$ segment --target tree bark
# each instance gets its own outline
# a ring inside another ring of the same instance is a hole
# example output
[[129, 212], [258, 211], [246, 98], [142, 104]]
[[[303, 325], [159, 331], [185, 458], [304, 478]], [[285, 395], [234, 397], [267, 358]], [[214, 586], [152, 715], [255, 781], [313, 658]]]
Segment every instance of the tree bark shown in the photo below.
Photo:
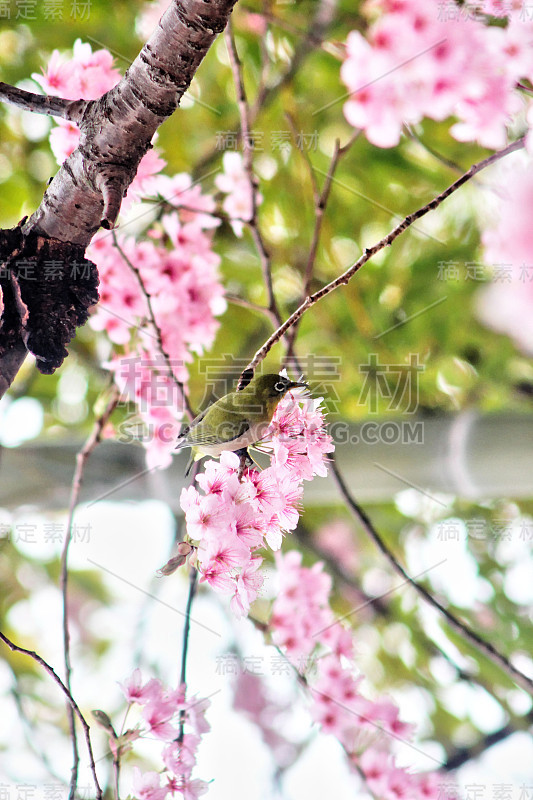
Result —
[[[75, 108], [81, 137], [78, 147], [63, 164], [47, 189], [37, 211], [11, 231], [5, 231], [0, 241], [2, 319], [0, 323], [0, 396], [6, 391], [23, 361], [27, 350], [35, 353], [41, 372], [52, 372], [61, 364], [66, 353], [65, 346], [75, 333], [71, 323], [83, 324], [88, 315], [88, 306], [97, 299], [96, 286], [78, 288], [79, 270], [73, 270], [99, 227], [112, 228], [118, 216], [122, 199], [132, 181], [157, 129], [175, 110], [215, 37], [224, 29], [236, 0], [172, 0], [154, 32], [117, 86], [96, 100], [84, 103], [67, 101], [50, 104], [56, 115], [69, 117], [69, 106]], [[35, 309], [41, 305], [39, 292], [50, 297], [42, 253], [46, 253], [49, 262], [51, 250], [61, 263], [61, 291], [54, 291], [58, 305], [49, 314], [50, 347], [46, 341], [42, 314], [37, 322]], [[18, 266], [22, 254], [32, 252], [32, 286], [21, 278]], [[61, 324], [64, 309], [73, 306], [67, 326]], [[42, 240], [51, 240], [48, 247], [42, 248]], [[14, 102], [7, 91], [3, 99]], [[39, 343], [37, 350], [31, 348], [37, 339]], [[16, 101], [22, 102], [18, 91]], [[46, 114], [51, 110], [37, 109]]]

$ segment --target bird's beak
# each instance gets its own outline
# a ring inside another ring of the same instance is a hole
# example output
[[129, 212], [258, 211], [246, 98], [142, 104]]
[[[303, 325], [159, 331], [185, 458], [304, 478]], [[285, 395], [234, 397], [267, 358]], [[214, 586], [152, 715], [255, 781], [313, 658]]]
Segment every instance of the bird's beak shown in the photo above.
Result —
[[309, 388], [307, 383], [302, 381], [303, 382], [296, 382], [292, 381], [289, 386], [289, 390], [295, 388], [304, 388], [308, 389]]

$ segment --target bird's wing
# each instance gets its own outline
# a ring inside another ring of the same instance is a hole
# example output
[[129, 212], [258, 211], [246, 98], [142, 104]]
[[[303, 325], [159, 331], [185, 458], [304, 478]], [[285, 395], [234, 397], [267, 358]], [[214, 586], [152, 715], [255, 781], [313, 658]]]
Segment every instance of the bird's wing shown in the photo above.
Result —
[[208, 411], [209, 407], [201, 412], [191, 423], [191, 424], [182, 429], [177, 440], [176, 449], [181, 449], [190, 446], [195, 443], [193, 441], [192, 443], [190, 434], [203, 419]]
[[236, 416], [234, 417], [228, 414], [219, 429], [213, 430], [211, 425], [207, 426], [201, 421], [190, 430], [187, 436], [187, 443], [193, 446], [212, 445], [217, 444], [228, 443], [241, 437], [250, 429], [250, 425], [248, 421]]

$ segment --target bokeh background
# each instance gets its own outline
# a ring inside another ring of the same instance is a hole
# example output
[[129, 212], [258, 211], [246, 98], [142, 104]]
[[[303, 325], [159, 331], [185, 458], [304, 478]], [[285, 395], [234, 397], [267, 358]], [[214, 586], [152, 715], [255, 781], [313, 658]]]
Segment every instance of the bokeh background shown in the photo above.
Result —
[[[323, 396], [338, 440], [338, 459], [354, 495], [367, 509], [395, 555], [454, 612], [496, 645], [524, 672], [533, 676], [531, 609], [533, 597], [532, 340], [489, 327], [499, 267], [488, 259], [481, 236], [500, 212], [503, 183], [511, 192], [513, 170], [527, 169], [527, 157], [518, 154], [473, 180], [366, 265], [354, 280], [306, 313], [295, 346], [316, 395]], [[313, 482], [298, 531], [285, 538], [284, 547], [302, 549], [306, 564], [322, 558], [335, 580], [335, 609], [354, 626], [359, 666], [374, 693], [394, 696], [405, 718], [417, 725], [417, 750], [399, 744], [400, 757], [422, 770], [445, 764], [465, 797], [518, 800], [533, 796], [531, 698], [459, 637], [398, 578], [346, 510], [331, 478]], [[177, 458], [169, 470], [145, 472], [142, 442], [120, 443], [111, 434], [88, 461], [71, 551], [73, 693], [85, 714], [100, 707], [120, 726], [125, 706], [118, 684], [135, 668], [177, 683], [187, 583], [185, 572], [163, 579], [155, 574], [168, 558], [183, 526], [179, 504], [184, 462]], [[315, 215], [310, 163], [321, 186], [337, 139], [344, 145], [354, 133], [342, 115], [343, 84], [338, 76], [346, 35], [368, 24], [352, 0], [331, 5], [321, 48], [312, 37], [318, 2], [239, 3], [234, 14], [235, 33], [251, 98], [261, 84], [265, 92], [256, 120], [255, 168], [261, 193], [260, 226], [271, 255], [274, 291], [284, 317], [293, 310], [301, 295]], [[113, 355], [113, 343], [87, 325], [78, 334], [65, 364], [52, 377], [40, 375], [29, 358], [0, 408], [0, 524], [1, 628], [61, 670], [62, 642], [59, 562], [75, 458], [110, 387], [104, 363]], [[263, 798], [365, 797], [336, 743], [311, 728], [304, 696], [249, 621], [235, 621], [226, 602], [202, 589], [194, 605], [188, 676], [192, 690], [211, 698], [211, 731], [202, 746], [198, 774], [212, 782], [209, 796]], [[314, 291], [335, 277], [408, 213], [423, 205], [489, 151], [451, 138], [449, 122], [424, 121], [405, 131], [397, 148], [379, 149], [360, 136], [339, 163], [326, 209], [311, 287]], [[157, 12], [140, 2], [28, 3], [0, 2], [0, 79], [38, 92], [30, 74], [43, 71], [53, 49], [70, 50], [76, 38], [111, 51], [121, 72], [134, 59]], [[1, 651], [0, 784], [5, 799], [63, 796], [70, 756], [63, 702], [57, 689], [32, 661]], [[212, 350], [190, 364], [190, 400], [195, 409], [223, 390], [273, 330], [270, 319], [252, 307], [267, 301], [259, 261], [250, 232], [238, 239], [224, 222], [214, 239], [228, 300]], [[176, 114], [161, 127], [158, 142], [171, 174], [186, 172], [216, 196], [215, 177], [240, 125], [225, 43], [218, 38]], [[47, 181], [58, 169], [48, 143], [51, 120], [0, 105], [0, 220], [8, 228], [38, 207]], [[279, 703], [276, 724], [293, 746], [268, 750], [257, 727], [234, 707], [235, 688], [252, 673], [262, 678]], [[104, 731], [95, 733], [99, 770], [112, 774]], [[254, 614], [265, 617], [277, 585], [273, 570]], [[276, 371], [285, 354], [280, 344], [269, 354], [267, 365]], [[140, 744], [144, 766], [154, 762], [154, 742]], [[116, 429], [132, 410], [122, 404], [113, 417]], [[90, 787], [88, 769], [79, 783]], [[517, 322], [511, 306], [508, 329]]]

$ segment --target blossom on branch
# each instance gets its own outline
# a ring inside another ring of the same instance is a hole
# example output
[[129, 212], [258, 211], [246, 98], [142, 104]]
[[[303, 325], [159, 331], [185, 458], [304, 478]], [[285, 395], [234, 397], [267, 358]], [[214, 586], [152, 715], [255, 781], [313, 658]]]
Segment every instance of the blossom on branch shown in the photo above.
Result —
[[[245, 170], [242, 156], [235, 152], [226, 152], [223, 157], [224, 173], [215, 177], [215, 183], [218, 189], [226, 194], [222, 207], [230, 219], [231, 226], [236, 236], [241, 237], [244, 229], [243, 221], [248, 221], [252, 219], [253, 209], [253, 189], [251, 185], [249, 176]], [[258, 193], [256, 197], [256, 202], [261, 202], [262, 198]]]
[[352, 633], [335, 615], [330, 605], [332, 580], [324, 571], [322, 563], [316, 563], [311, 567], [302, 567], [302, 555], [294, 550], [285, 554], [276, 553], [279, 581], [279, 586], [268, 627], [273, 641], [295, 668], [310, 691], [312, 717], [323, 733], [335, 736], [344, 748], [350, 763], [363, 777], [372, 793], [387, 800], [444, 800], [437, 775], [433, 773], [414, 774], [396, 764], [392, 750], [395, 740], [412, 741], [413, 726], [400, 720], [398, 706], [389, 698], [369, 699], [363, 691], [364, 678], [358, 672], [354, 657]]
[[[137, 733], [161, 740], [165, 743], [161, 755], [165, 768], [163, 774], [150, 771], [142, 773], [138, 767], [134, 767], [133, 782], [135, 797], [139, 800], [163, 800], [169, 793], [173, 796], [179, 794], [186, 800], [193, 800], [207, 792], [208, 785], [205, 781], [191, 777], [196, 763], [196, 755], [203, 734], [211, 729], [204, 716], [210, 703], [207, 699], [190, 698], [186, 700], [183, 686], [173, 690], [165, 687], [158, 679], [152, 679], [143, 685], [140, 670], [136, 669], [128, 681], [122, 683], [122, 689], [129, 704], [139, 706], [141, 713], [141, 721]], [[191, 729], [179, 736], [181, 726]]]
[[250, 469], [239, 479], [239, 457], [233, 452], [223, 452], [219, 462], [208, 461], [196, 481], [200, 489], [190, 487], [182, 491], [180, 502], [185, 515], [188, 535], [197, 547], [196, 558], [202, 581], [208, 583], [215, 591], [232, 594], [231, 608], [238, 617], [247, 614], [263, 583], [263, 578], [259, 570], [262, 560], [259, 550], [266, 545], [274, 550], [280, 549], [284, 533], [295, 528], [299, 518], [304, 481], [326, 473], [326, 454], [333, 450], [333, 444], [324, 427], [324, 413], [318, 400], [298, 401], [297, 394], [289, 392], [278, 405], [267, 435], [272, 440], [271, 466], [261, 471]]

